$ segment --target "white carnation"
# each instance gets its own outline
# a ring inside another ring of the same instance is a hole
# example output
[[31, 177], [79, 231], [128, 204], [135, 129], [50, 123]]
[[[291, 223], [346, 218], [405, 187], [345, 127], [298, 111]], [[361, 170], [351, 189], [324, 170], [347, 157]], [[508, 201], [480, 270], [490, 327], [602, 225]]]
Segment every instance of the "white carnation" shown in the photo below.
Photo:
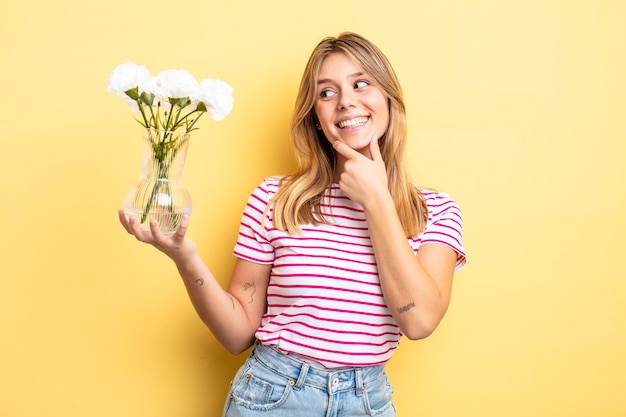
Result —
[[195, 78], [186, 70], [166, 70], [158, 74], [155, 78], [155, 95], [163, 101], [167, 101], [167, 98], [178, 99], [188, 97], [198, 89], [198, 84]]
[[126, 95], [124, 95], [123, 98], [126, 103], [130, 106], [132, 112], [135, 113], [140, 113], [140, 111], [139, 106], [137, 101], [133, 99]]
[[121, 64], [112, 72], [108, 81], [107, 82], [107, 89], [118, 94], [122, 94], [131, 89], [139, 86], [141, 91], [143, 91], [141, 87], [148, 83], [151, 77], [147, 69], [143, 66], [139, 66], [132, 62], [126, 62], [128, 63]]
[[203, 102], [207, 108], [208, 112], [213, 119], [217, 121], [224, 119], [231, 111], [233, 107], [233, 88], [228, 84], [220, 80], [212, 79], [205, 79], [201, 81], [198, 89], [191, 97], [192, 100], [199, 102]]

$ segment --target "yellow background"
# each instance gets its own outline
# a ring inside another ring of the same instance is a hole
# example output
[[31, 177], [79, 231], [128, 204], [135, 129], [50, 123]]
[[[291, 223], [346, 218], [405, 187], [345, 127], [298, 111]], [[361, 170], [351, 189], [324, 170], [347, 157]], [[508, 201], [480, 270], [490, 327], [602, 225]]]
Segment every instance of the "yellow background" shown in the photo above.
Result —
[[411, 168], [416, 182], [449, 192], [463, 208], [469, 265], [457, 275], [450, 311], [433, 337], [419, 342], [404, 341], [388, 367], [400, 417], [626, 416], [626, 283], [624, 270], [626, 111], [626, 6], [624, 1], [336, 1], [253, 1], [39, 0], [0, 3], [0, 221], [2, 225], [0, 276], [0, 415], [4, 417], [45, 416], [218, 417], [229, 381], [245, 356], [231, 357], [197, 319], [171, 261], [125, 234], [115, 218], [123, 193], [139, 172], [140, 130], [125, 102], [104, 88], [111, 70], [129, 60], [146, 66], [153, 74], [169, 68], [185, 68], [198, 78], [221, 78], [234, 86], [235, 110], [221, 123], [204, 117], [192, 139], [184, 179], [195, 200], [190, 235], [222, 283], [227, 283], [240, 213], [250, 191], [265, 175], [287, 173], [293, 168], [287, 135], [297, 85], [310, 51], [322, 37], [350, 29], [362, 33], [385, 50], [403, 83], [409, 114]]

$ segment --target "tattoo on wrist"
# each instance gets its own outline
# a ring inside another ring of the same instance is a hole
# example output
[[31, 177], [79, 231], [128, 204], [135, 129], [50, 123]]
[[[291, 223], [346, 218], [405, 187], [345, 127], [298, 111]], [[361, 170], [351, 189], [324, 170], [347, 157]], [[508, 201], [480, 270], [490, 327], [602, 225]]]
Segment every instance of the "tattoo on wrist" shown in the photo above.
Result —
[[401, 314], [406, 312], [415, 307], [415, 303], [413, 302], [410, 303], [404, 306], [397, 308], [398, 313], [400, 313]]
[[196, 284], [199, 286], [203, 286], [204, 282], [204, 279], [200, 278], [199, 278], [195, 280]]
[[250, 300], [248, 301], [248, 305], [249, 304], [253, 302], [253, 295], [255, 294], [256, 290], [255, 284], [253, 283], [248, 282], [243, 285], [243, 288], [244, 292], [249, 291], [251, 291], [250, 296]]

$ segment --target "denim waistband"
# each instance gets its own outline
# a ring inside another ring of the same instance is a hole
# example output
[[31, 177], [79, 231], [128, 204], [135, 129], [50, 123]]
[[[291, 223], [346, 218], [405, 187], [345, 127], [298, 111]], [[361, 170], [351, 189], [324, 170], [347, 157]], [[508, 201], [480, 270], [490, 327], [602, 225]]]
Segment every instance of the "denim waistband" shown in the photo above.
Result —
[[256, 359], [269, 369], [291, 380], [295, 389], [299, 388], [304, 384], [327, 389], [330, 393], [348, 389], [355, 389], [359, 392], [364, 390], [364, 385], [385, 373], [385, 365], [332, 369], [319, 369], [299, 360], [293, 358], [281, 352], [275, 347], [257, 343], [253, 349], [251, 357]]

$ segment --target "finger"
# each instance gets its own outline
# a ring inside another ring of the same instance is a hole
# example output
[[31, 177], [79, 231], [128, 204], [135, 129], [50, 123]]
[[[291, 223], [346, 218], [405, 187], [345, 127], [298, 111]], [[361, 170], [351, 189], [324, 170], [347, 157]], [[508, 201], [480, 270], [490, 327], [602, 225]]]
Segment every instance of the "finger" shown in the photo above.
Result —
[[132, 215], [127, 217], [123, 211], [119, 209], [118, 216], [120, 221], [122, 225], [129, 234], [134, 235], [137, 240], [144, 241], [145, 237], [143, 236], [144, 232], [138, 224], [137, 219]]
[[161, 230], [157, 220], [153, 219], [149, 219], [149, 228], [155, 243], [162, 243], [165, 238], [165, 236]]
[[136, 217], [132, 215], [128, 217], [128, 230], [130, 234], [134, 235], [136, 239], [142, 242], [146, 242], [150, 241], [150, 232], [145, 231], [141, 226], [138, 221]]
[[189, 223], [189, 215], [184, 215], [179, 226], [174, 235], [175, 240], [179, 241], [179, 242], [183, 240], [186, 234]]
[[124, 228], [128, 233], [132, 233], [131, 232], [128, 220], [123, 210], [118, 210], [118, 217], [120, 222]]
[[369, 145], [370, 151], [371, 156], [373, 161], [378, 161], [382, 160], [382, 157], [378, 141], [379, 141], [378, 136], [374, 135], [371, 140]]
[[334, 149], [340, 154], [348, 159], [352, 159], [361, 156], [361, 154], [357, 151], [351, 148], [346, 144], [337, 140], [333, 143], [333, 145]]

